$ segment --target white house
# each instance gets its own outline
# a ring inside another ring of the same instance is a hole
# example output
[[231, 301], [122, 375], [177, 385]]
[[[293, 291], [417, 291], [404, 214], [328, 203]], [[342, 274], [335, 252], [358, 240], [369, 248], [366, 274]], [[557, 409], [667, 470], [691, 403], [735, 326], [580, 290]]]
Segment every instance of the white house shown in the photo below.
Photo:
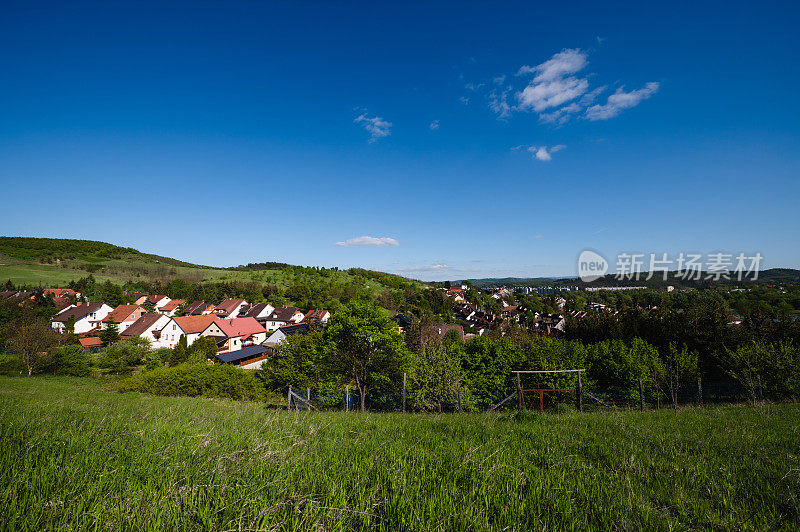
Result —
[[261, 344], [266, 338], [267, 334], [263, 326], [250, 316], [244, 318], [222, 319], [217, 319], [209, 324], [201, 333], [201, 336], [211, 337], [215, 339], [220, 352], [238, 350], [249, 346]]
[[106, 316], [113, 311], [113, 307], [101, 302], [91, 303], [72, 305], [64, 309], [51, 319], [51, 327], [60, 333], [64, 333], [67, 325], [71, 317], [74, 321], [74, 334], [81, 334], [90, 331], [99, 325]]
[[296, 323], [300, 323], [304, 319], [305, 315], [295, 307], [278, 307], [266, 319], [265, 327], [267, 331], [274, 331], [285, 325]]
[[161, 330], [159, 339], [156, 343], [155, 347], [162, 347], [173, 348], [178, 344], [181, 335], [185, 335], [187, 340], [187, 344], [191, 345], [209, 325], [217, 319], [214, 315], [202, 315], [194, 316], [169, 317], [169, 320]]
[[248, 306], [247, 300], [241, 299], [226, 299], [216, 306], [213, 312], [215, 313], [217, 317], [224, 318], [234, 318], [238, 317], [244, 307]]
[[157, 348], [165, 346], [160, 343], [161, 330], [165, 327], [170, 320], [170, 317], [154, 312], [145, 314], [132, 324], [124, 331], [119, 335], [124, 339], [129, 339], [135, 336], [147, 339], [151, 342], [151, 346]]
[[269, 336], [262, 344], [264, 346], [270, 348], [274, 348], [281, 344], [289, 336], [304, 332], [308, 330], [308, 323], [301, 323], [299, 324], [292, 324], [283, 326]]
[[244, 313], [240, 314], [240, 317], [251, 317], [255, 319], [263, 325], [266, 323], [268, 317], [274, 312], [275, 308], [268, 303], [258, 303], [250, 306]]

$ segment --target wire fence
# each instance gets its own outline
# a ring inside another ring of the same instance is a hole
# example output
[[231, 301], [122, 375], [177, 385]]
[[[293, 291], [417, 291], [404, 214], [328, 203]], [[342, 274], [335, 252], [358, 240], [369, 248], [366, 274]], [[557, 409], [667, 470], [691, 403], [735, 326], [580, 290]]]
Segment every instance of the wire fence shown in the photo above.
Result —
[[[587, 412], [608, 411], [617, 409], [634, 410], [638, 409], [649, 410], [694, 406], [742, 403], [751, 399], [744, 386], [736, 382], [714, 381], [683, 383], [675, 392], [657, 387], [596, 389], [591, 387], [582, 388], [581, 401], [578, 400], [578, 389], [524, 389], [521, 400], [515, 389], [510, 389], [506, 392], [493, 394], [478, 394], [460, 386], [456, 391], [370, 390], [366, 395], [364, 403], [365, 410], [375, 412], [484, 412], [506, 400], [493, 410], [502, 411], [523, 409], [555, 413], [565, 413], [580, 409]], [[283, 402], [271, 405], [278, 408], [289, 408], [294, 410], [341, 411], [359, 411], [361, 407], [361, 398], [357, 388], [350, 387], [340, 390], [320, 390], [293, 387]], [[785, 400], [785, 397], [779, 397], [764, 393], [758, 400]]]

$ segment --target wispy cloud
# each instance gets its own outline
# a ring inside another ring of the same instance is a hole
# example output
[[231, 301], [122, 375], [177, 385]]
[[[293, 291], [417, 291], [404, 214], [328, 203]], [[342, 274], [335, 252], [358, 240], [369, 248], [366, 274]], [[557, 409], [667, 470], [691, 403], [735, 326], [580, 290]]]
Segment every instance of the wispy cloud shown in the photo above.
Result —
[[391, 132], [392, 123], [385, 120], [383, 118], [376, 115], [370, 116], [366, 109], [357, 109], [362, 113], [354, 119], [354, 123], [360, 123], [370, 135], [369, 143], [373, 143], [381, 138], [390, 136]]
[[461, 96], [459, 99], [459, 100], [462, 104], [466, 105], [469, 103], [470, 99], [470, 98], [465, 96]]
[[[506, 119], [516, 112], [532, 112], [537, 114], [542, 122], [558, 126], [564, 125], [572, 119], [605, 120], [616, 116], [623, 110], [633, 107], [656, 92], [659, 86], [658, 82], [650, 82], [642, 89], [625, 93], [624, 86], [609, 97], [606, 104], [600, 105], [595, 103], [598, 97], [608, 88], [604, 85], [592, 88], [590, 83], [591, 73], [585, 72], [589, 62], [589, 52], [576, 48], [562, 50], [538, 65], [522, 65], [506, 86], [506, 75], [492, 78], [495, 87], [487, 92], [489, 109], [500, 119]], [[520, 80], [526, 80], [521, 87]], [[512, 92], [515, 98], [508, 97]]]
[[625, 92], [624, 87], [620, 87], [615, 93], [609, 96], [606, 104], [602, 105], [594, 105], [588, 108], [586, 112], [586, 118], [591, 121], [606, 120], [617, 116], [622, 110], [634, 107], [644, 100], [649, 98], [658, 91], [660, 84], [657, 82], [649, 82], [641, 89]]
[[344, 247], [367, 246], [377, 247], [394, 246], [399, 246], [399, 243], [396, 239], [388, 237], [381, 237], [361, 236], [359, 237], [351, 238], [344, 241], [336, 242], [335, 245]]
[[532, 74], [536, 74], [523, 90], [517, 94], [520, 109], [540, 112], [550, 108], [557, 107], [575, 99], [587, 92], [589, 85], [588, 79], [574, 76], [587, 65], [587, 54], [579, 49], [565, 49], [555, 55], [550, 59], [534, 67], [525, 65], [519, 69], [517, 76]]
[[433, 131], [438, 130], [440, 126], [440, 121], [438, 120], [433, 120], [429, 125], [429, 129]]
[[448, 271], [452, 269], [451, 267], [446, 264], [440, 263], [436, 263], [432, 264], [402, 268], [397, 269], [396, 271], [401, 272], [435, 272]]

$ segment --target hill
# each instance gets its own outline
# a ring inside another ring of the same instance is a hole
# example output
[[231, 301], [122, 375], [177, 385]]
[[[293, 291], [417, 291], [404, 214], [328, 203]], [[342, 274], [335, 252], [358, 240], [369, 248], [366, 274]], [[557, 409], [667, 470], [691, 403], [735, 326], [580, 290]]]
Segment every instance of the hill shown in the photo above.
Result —
[[173, 298], [214, 299], [224, 297], [242, 297], [259, 300], [268, 300], [275, 304], [295, 304], [309, 307], [335, 308], [339, 303], [354, 299], [372, 299], [391, 312], [409, 305], [418, 307], [427, 296], [426, 284], [398, 276], [359, 268], [348, 269], [307, 267], [275, 262], [261, 262], [227, 268], [198, 265], [172, 258], [142, 252], [138, 250], [102, 242], [85, 240], [15, 237], [0, 237], [0, 282], [10, 281], [17, 286], [50, 287], [79, 283], [78, 288], [86, 288], [87, 284], [109, 282], [122, 286], [124, 290], [166, 294]]
[[[498, 278], [467, 279], [475, 286], [484, 289], [502, 287], [576, 286], [580, 288], [608, 286], [645, 286], [649, 288], [661, 288], [670, 285], [680, 288], [696, 288], [710, 286], [710, 282], [704, 279], [697, 281], [684, 280], [675, 276], [675, 272], [669, 272], [665, 282], [660, 274], [656, 274], [653, 279], [636, 281], [630, 280], [620, 280], [610, 274], [589, 283], [584, 282], [575, 277], [553, 278], [540, 277], [534, 278], [520, 278], [516, 277]], [[759, 272], [758, 280], [721, 280], [721, 284], [734, 285], [756, 284], [765, 285], [773, 285], [796, 284], [800, 283], [800, 270], [787, 268], [774, 268]], [[702, 273], [701, 277], [705, 277], [706, 273]]]

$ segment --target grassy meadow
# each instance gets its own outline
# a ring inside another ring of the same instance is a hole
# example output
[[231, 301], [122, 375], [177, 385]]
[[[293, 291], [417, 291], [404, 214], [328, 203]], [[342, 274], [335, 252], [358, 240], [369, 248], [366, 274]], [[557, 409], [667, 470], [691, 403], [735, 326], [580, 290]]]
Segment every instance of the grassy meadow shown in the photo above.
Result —
[[0, 526], [3, 530], [86, 529], [199, 530], [528, 530], [567, 529], [677, 530], [700, 529], [736, 530], [799, 529], [800, 518], [800, 405], [691, 409], [678, 412], [539, 415], [491, 414], [365, 414], [286, 412], [266, 409], [262, 404], [192, 398], [169, 398], [108, 391], [100, 382], [88, 379], [1, 377], [0, 386]]

